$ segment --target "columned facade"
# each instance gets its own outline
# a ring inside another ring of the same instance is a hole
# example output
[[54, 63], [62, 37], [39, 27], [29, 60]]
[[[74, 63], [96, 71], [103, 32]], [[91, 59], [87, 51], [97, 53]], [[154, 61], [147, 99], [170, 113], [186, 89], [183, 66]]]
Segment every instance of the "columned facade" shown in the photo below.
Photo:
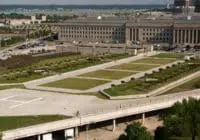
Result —
[[190, 45], [189, 44], [193, 45], [198, 44], [200, 43], [200, 28], [182, 28], [178, 27], [180, 28], [175, 28], [173, 31], [173, 44], [186, 44]]
[[62, 41], [72, 42], [76, 41], [77, 42], [98, 42], [109, 43], [113, 42], [118, 43], [129, 43], [133, 42], [148, 43], [152, 44], [157, 43], [167, 43], [173, 45], [198, 45], [200, 42], [200, 21], [180, 21], [182, 22], [171, 20], [132, 20], [122, 20], [118, 19], [117, 21], [108, 21], [103, 19], [99, 21], [98, 20], [94, 21], [86, 20], [81, 21], [77, 20], [70, 21], [63, 23], [58, 24], [59, 28], [59, 40]]

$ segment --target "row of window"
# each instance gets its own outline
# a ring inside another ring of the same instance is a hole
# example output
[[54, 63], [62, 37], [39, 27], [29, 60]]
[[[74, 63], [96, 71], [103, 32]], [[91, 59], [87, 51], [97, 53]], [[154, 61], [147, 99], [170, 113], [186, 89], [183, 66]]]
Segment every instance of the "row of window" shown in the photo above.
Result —
[[104, 30], [108, 30], [121, 31], [125, 30], [125, 28], [120, 28], [122, 27], [118, 28], [120, 27], [62, 27], [61, 30], [102, 30], [100, 31]]
[[167, 36], [171, 36], [173, 34], [171, 33], [143, 33], [143, 36], [146, 36], [144, 35], [149, 36], [149, 35], [152, 36], [152, 35], [155, 36], [163, 36], [163, 37]]
[[123, 32], [105, 32], [91, 31], [92, 32], [84, 31], [61, 31], [61, 34], [80, 34], [78, 33], [83, 34], [126, 34]]
[[154, 38], [152, 37], [143, 37], [143, 41], [169, 41], [172, 40], [168, 37], [166, 38], [158, 37]]
[[170, 32], [172, 30], [168, 29], [163, 28], [165, 29], [159, 28], [143, 28], [143, 31], [148, 32], [153, 32], [151, 31], [156, 32]]
[[125, 37], [123, 36], [94, 36], [82, 35], [84, 36], [80, 35], [61, 35], [61, 38], [89, 38], [102, 39], [111, 39], [115, 38], [116, 39], [117, 38], [122, 39]]

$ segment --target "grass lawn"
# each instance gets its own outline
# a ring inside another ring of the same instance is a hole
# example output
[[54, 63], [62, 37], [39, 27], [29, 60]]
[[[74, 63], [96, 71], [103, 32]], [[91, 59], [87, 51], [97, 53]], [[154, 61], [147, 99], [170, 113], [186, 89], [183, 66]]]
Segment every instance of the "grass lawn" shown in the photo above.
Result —
[[156, 65], [152, 65], [138, 64], [133, 64], [135, 63], [130, 64], [126, 63], [128, 64], [124, 64], [116, 66], [111, 67], [108, 69], [118, 69], [127, 70], [140, 71], [144, 71], [155, 68], [155, 67], [159, 67]]
[[192, 90], [200, 88], [200, 77], [198, 77], [194, 79], [183, 84], [168, 91], [163, 94], [168, 94], [175, 93], [179, 92]]
[[4, 131], [8, 130], [15, 129], [22, 127], [25, 127], [38, 124], [50, 122], [60, 120], [66, 119], [71, 117], [59, 115], [42, 115], [40, 116], [18, 116], [14, 117], [16, 116], [11, 117], [5, 116], [0, 116], [0, 131]]
[[176, 59], [172, 60], [174, 59], [165, 59], [159, 58], [161, 59], [149, 58], [144, 58], [146, 59], [143, 59], [139, 60], [133, 62], [135, 63], [144, 63], [155, 64], [159, 64], [163, 65], [174, 62]]
[[[188, 75], [200, 70], [200, 60], [191, 60], [191, 61], [183, 63], [183, 64], [176, 65], [172, 67], [170, 67], [166, 69], [160, 70], [159, 72], [155, 72], [151, 74], [149, 74], [142, 78], [138, 80], [133, 80], [126, 83], [124, 83], [120, 85], [114, 86], [110, 88], [105, 90], [109, 95], [114, 96], [121, 96], [141, 94], [145, 94], [150, 92], [169, 83], [177, 80]], [[146, 79], [157, 79], [155, 80], [149, 81], [143, 80]]]
[[49, 76], [51, 75], [49, 74], [46, 75], [38, 74], [24, 75], [22, 76], [18, 74], [18, 75], [11, 77], [13, 76], [3, 77], [5, 76], [1, 77], [0, 78], [0, 82], [1, 84], [10, 83], [23, 83], [24, 82], [33, 80]]
[[[0, 83], [19, 83], [28, 81], [45, 77], [56, 74], [61, 73], [67, 72], [83, 68], [100, 64], [124, 58], [130, 57], [132, 55], [113, 55], [93, 56], [88, 56], [76, 54], [64, 54], [60, 56], [59, 55], [42, 57], [20, 56], [16, 56], [15, 58], [11, 58], [7, 60], [1, 61], [0, 62]], [[44, 72], [34, 72], [37, 71], [40, 70]]]
[[86, 90], [100, 85], [108, 83], [108, 81], [100, 80], [89, 79], [73, 78], [69, 78], [65, 79], [57, 81], [50, 83], [48, 83], [41, 86], [45, 86], [50, 87], [60, 88], [73, 89], [82, 90]]
[[173, 53], [161, 53], [157, 55], [152, 56], [150, 57], [163, 58], [175, 58], [180, 59], [185, 57], [183, 56], [187, 55], [183, 53], [175, 53], [171, 52]]
[[23, 88], [21, 89], [25, 88], [24, 85], [10, 85], [8, 86], [0, 86], [0, 90], [2, 90], [14, 88]]
[[137, 72], [131, 72], [117, 71], [100, 70], [98, 71], [92, 72], [84, 74], [85, 75], [81, 75], [79, 76], [94, 77], [98, 78], [113, 79], [122, 79], [122, 78], [130, 76], [136, 73]]

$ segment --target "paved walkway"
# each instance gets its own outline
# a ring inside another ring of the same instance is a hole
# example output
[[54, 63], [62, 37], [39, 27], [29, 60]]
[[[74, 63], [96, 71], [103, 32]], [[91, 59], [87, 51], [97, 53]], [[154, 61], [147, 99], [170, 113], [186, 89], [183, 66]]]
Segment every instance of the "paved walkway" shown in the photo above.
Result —
[[6, 86], [19, 85], [23, 85], [23, 83], [9, 83], [7, 84], [0, 84], [0, 86]]
[[143, 71], [128, 70], [116, 69], [112, 69], [108, 68], [109, 69], [105, 69], [103, 70], [109, 71], [113, 71], [126, 72], [138, 72], [136, 73], [141, 72]]
[[133, 63], [129, 63], [135, 65], [135, 64], [138, 65], [149, 65], [152, 66], [150, 65], [155, 66], [160, 66], [162, 64], [155, 64], [143, 63], [137, 63], [131, 62]]

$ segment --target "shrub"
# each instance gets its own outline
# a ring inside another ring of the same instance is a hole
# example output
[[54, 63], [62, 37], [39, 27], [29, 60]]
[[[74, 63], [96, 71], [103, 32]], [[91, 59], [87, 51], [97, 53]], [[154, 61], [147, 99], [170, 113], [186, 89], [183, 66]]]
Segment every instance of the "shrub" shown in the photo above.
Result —
[[111, 87], [117, 86], [115, 84], [111, 84]]
[[132, 76], [131, 81], [134, 81], [136, 79], [133, 77]]

